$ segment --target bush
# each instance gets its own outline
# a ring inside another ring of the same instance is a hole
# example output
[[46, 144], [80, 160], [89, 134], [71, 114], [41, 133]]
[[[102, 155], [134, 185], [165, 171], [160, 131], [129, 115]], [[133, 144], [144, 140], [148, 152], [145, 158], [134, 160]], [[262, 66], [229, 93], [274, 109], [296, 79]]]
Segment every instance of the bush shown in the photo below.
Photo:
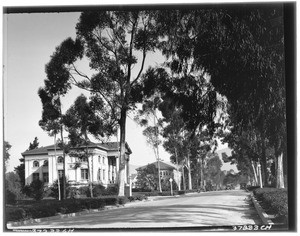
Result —
[[152, 191], [149, 187], [148, 189], [144, 188], [134, 188], [133, 187], [132, 192], [151, 192]]
[[110, 184], [112, 185], [108, 185], [108, 186], [103, 193], [103, 195], [109, 196], [118, 195], [119, 188], [117, 184]]
[[118, 204], [123, 205], [125, 204], [130, 200], [126, 197], [118, 197]]
[[95, 185], [94, 184], [93, 191], [93, 196], [95, 197], [102, 196], [105, 192], [105, 187], [103, 185], [99, 184]]
[[247, 186], [247, 190], [249, 191], [253, 191], [258, 188], [260, 188], [260, 186]]
[[70, 187], [68, 193], [68, 197], [72, 199], [76, 198], [80, 193], [79, 189], [76, 187]]
[[37, 179], [37, 180], [32, 181], [30, 185], [26, 185], [23, 190], [23, 191], [28, 197], [32, 197], [33, 198], [37, 201], [43, 199], [45, 193], [44, 188], [44, 182], [41, 181]]
[[78, 190], [80, 195], [84, 195], [87, 196], [89, 192], [90, 191], [88, 186], [81, 186], [83, 187], [79, 187]]
[[261, 204], [265, 211], [269, 214], [274, 214], [278, 221], [278, 219], [279, 219], [285, 223], [287, 223], [288, 217], [288, 198], [287, 191], [286, 189], [268, 188], [258, 188], [253, 191], [253, 192], [255, 196], [258, 201], [261, 201]]
[[17, 197], [16, 194], [7, 189], [6, 192], [6, 204], [10, 204], [12, 205], [16, 204], [17, 200], [16, 201]]
[[[50, 191], [51, 191], [49, 195], [51, 197], [55, 197], [53, 198], [59, 199], [59, 193], [58, 184], [58, 180], [57, 180], [49, 187]], [[66, 195], [69, 196], [70, 186], [70, 185], [66, 180], [65, 184], [66, 188]], [[64, 198], [63, 193], [63, 184], [61, 179], [60, 183], [60, 187], [61, 199], [63, 199]]]
[[39, 218], [53, 216], [59, 214], [67, 214], [77, 212], [84, 210], [97, 209], [101, 209], [105, 207], [103, 206], [110, 205], [124, 204], [129, 201], [127, 197], [107, 196], [106, 197], [96, 198], [74, 199], [66, 199], [62, 201], [53, 200], [49, 201], [44, 201], [36, 202], [29, 204], [21, 206], [15, 207], [6, 207], [6, 221], [15, 221], [24, 220], [32, 218]]

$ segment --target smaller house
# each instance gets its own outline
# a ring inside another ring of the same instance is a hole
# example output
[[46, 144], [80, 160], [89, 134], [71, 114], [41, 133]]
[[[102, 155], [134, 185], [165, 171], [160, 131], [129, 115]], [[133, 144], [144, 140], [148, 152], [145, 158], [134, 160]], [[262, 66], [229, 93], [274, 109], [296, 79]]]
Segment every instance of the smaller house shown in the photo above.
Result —
[[168, 181], [172, 178], [176, 183], [178, 185], [180, 185], [181, 181], [181, 172], [177, 170], [177, 169], [174, 165], [165, 163], [166, 162], [159, 161], [155, 161], [157, 162], [150, 163], [146, 165], [140, 167], [136, 169], [138, 173], [140, 171], [141, 171], [146, 168], [147, 168], [148, 165], [154, 165], [157, 170], [159, 166], [160, 171], [160, 175], [162, 182], [164, 181]]

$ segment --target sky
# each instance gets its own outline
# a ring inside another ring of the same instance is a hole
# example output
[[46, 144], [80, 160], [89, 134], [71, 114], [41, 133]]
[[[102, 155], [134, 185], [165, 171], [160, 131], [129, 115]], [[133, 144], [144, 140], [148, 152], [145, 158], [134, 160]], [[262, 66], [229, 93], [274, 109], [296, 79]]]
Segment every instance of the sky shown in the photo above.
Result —
[[[75, 26], [79, 17], [80, 13], [33, 13], [29, 14], [6, 14], [3, 19], [4, 31], [4, 52], [3, 63], [4, 83], [3, 87], [4, 97], [4, 140], [9, 142], [12, 146], [7, 170], [12, 172], [15, 166], [20, 164], [19, 159], [22, 158], [21, 154], [29, 147], [29, 143], [33, 141], [36, 136], [38, 138], [40, 146], [46, 146], [53, 143], [53, 137], [49, 137], [48, 134], [39, 127], [38, 122], [41, 118], [42, 110], [42, 105], [39, 97], [37, 93], [39, 88], [43, 86], [46, 77], [45, 70], [45, 65], [49, 60], [56, 47], [65, 39], [69, 37], [75, 38]], [[126, 140], [133, 151], [130, 161], [132, 165], [141, 166], [155, 161], [154, 153], [147, 143], [145, 138], [142, 134], [142, 128], [131, 119], [127, 119], [127, 131]], [[74, 89], [63, 99], [63, 109], [65, 110], [72, 104], [75, 99], [82, 91], [78, 89]], [[149, 56], [144, 70], [150, 65], [154, 66], [164, 61], [163, 57], [156, 53]], [[161, 159], [169, 163], [169, 154], [161, 147], [159, 151]], [[83, 63], [82, 69], [87, 69], [87, 66]], [[221, 145], [219, 149], [226, 148], [227, 146]], [[110, 141], [116, 141], [115, 137]], [[226, 169], [235, 168], [231, 166]]]

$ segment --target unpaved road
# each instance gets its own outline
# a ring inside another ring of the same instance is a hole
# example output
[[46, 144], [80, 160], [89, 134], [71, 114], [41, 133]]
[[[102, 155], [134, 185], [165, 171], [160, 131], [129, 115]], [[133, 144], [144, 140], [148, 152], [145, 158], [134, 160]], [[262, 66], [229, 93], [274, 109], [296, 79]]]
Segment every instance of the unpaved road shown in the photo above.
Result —
[[176, 197], [155, 198], [145, 202], [128, 203], [123, 207], [88, 214], [69, 218], [57, 219], [23, 226], [13, 227], [10, 229], [37, 229], [62, 228], [67, 229], [72, 228], [101, 229], [110, 228], [114, 229], [121, 228], [144, 228], [195, 227], [246, 225], [261, 224], [259, 217], [248, 199], [249, 193], [242, 190], [234, 190], [230, 191], [223, 191], [199, 193]]

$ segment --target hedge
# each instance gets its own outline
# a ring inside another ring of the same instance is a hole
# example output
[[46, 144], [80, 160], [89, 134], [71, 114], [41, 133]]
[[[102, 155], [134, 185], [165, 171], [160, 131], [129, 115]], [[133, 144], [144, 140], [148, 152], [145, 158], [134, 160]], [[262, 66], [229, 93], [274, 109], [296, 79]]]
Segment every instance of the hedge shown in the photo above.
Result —
[[96, 209], [101, 209], [108, 205], [115, 205], [119, 204], [123, 205], [130, 200], [126, 197], [107, 196], [105, 197], [97, 198], [75, 199], [68, 199], [61, 201], [42, 201], [31, 204], [25, 205], [19, 205], [6, 207], [6, 221], [20, 221], [30, 219], [47, 217], [54, 216], [60, 214], [65, 214], [77, 212], [85, 210]]
[[277, 222], [287, 223], [288, 219], [288, 198], [287, 191], [286, 189], [268, 188], [258, 188], [253, 191], [253, 192], [257, 200], [261, 202], [261, 205], [265, 211], [269, 214], [274, 214], [276, 218], [275, 219], [274, 221]]

